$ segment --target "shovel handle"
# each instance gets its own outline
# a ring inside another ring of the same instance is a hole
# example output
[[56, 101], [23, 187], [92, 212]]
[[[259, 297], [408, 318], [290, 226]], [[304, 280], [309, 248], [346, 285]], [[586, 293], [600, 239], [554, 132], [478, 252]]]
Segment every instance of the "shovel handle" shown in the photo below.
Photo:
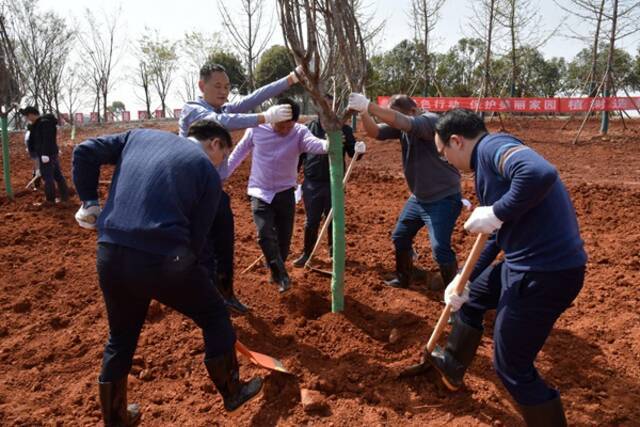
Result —
[[[468, 280], [484, 248], [489, 237], [489, 234], [479, 234], [467, 259], [466, 260], [457, 282], [456, 287], [456, 294], [461, 295]], [[447, 324], [451, 312], [451, 308], [450, 304], [447, 304], [442, 312], [427, 344], [427, 350], [429, 354], [434, 350], [437, 342]]]

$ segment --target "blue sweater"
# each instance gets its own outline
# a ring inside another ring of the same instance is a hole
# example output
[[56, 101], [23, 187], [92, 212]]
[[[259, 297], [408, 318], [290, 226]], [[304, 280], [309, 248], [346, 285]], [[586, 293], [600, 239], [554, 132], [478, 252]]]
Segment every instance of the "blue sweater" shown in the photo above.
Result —
[[473, 280], [495, 259], [501, 248], [504, 252], [506, 264], [512, 269], [518, 271], [556, 271], [584, 266], [587, 258], [580, 235], [576, 215], [567, 191], [554, 166], [533, 150], [511, 135], [505, 134], [485, 135], [476, 145], [471, 158], [471, 165], [475, 172], [475, 187], [481, 205], [493, 206], [495, 215], [504, 222], [500, 230], [489, 241], [472, 275]]
[[90, 139], [75, 147], [73, 154], [73, 180], [81, 201], [98, 200], [97, 189], [101, 165], [108, 164], [116, 165], [108, 198], [97, 224], [99, 242], [112, 243], [155, 254], [171, 256], [181, 254], [187, 249], [199, 257], [216, 212], [222, 189], [219, 177], [213, 165], [200, 146], [192, 141], [167, 132], [148, 129], [136, 129], [124, 133]]

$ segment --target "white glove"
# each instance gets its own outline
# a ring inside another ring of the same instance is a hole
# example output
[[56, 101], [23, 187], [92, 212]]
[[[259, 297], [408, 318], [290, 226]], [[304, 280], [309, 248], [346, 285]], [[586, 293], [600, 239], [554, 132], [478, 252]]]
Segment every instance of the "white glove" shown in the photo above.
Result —
[[461, 274], [457, 274], [452, 281], [448, 285], [445, 290], [444, 297], [445, 303], [451, 306], [451, 311], [454, 312], [459, 310], [463, 304], [469, 300], [470, 283], [468, 280], [465, 286], [462, 295], [457, 295], [455, 290]]
[[328, 153], [329, 149], [329, 140], [325, 140], [327, 139], [320, 141], [322, 145], [323, 149], [325, 153]]
[[101, 209], [99, 205], [93, 205], [86, 208], [82, 204], [81, 206], [75, 215], [75, 219], [81, 227], [88, 229], [95, 229], [98, 217], [101, 213]]
[[472, 203], [467, 199], [466, 198], [462, 198], [461, 201], [464, 207], [467, 211], [471, 211], [471, 210], [473, 207]]
[[276, 123], [284, 121], [292, 120], [292, 110], [291, 105], [287, 104], [281, 105], [275, 105], [270, 107], [267, 111], [263, 113], [264, 118], [266, 123]]
[[357, 141], [355, 144], [354, 149], [355, 153], [358, 154], [364, 154], [366, 151], [366, 146], [365, 142], [361, 141]]
[[49, 156], [43, 155], [40, 158], [41, 162], [44, 164], [48, 163], [50, 160]]
[[295, 69], [295, 70], [290, 73], [291, 81], [292, 79], [293, 84], [295, 84], [299, 82], [299, 77], [297, 76], [304, 76], [304, 74], [303, 69], [301, 65], [298, 65]]
[[349, 99], [347, 108], [353, 110], [357, 111], [361, 113], [367, 111], [370, 101], [363, 95], [359, 93], [352, 93], [349, 95]]
[[498, 230], [504, 222], [496, 217], [492, 206], [480, 206], [473, 210], [471, 215], [464, 225], [465, 230], [472, 233], [479, 233], [490, 234]]

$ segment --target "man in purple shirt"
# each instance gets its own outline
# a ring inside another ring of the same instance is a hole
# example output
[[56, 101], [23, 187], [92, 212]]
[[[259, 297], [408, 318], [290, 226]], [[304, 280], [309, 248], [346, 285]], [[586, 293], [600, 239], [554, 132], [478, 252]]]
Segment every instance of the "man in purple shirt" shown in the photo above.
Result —
[[298, 160], [301, 153], [324, 154], [328, 152], [328, 141], [316, 137], [303, 125], [297, 123], [301, 108], [292, 100], [284, 98], [277, 101], [277, 105], [291, 105], [292, 119], [271, 125], [267, 124], [248, 129], [229, 157], [228, 162], [228, 170], [230, 175], [251, 152], [252, 162], [247, 194], [251, 197], [252, 210], [258, 233], [258, 241], [269, 266], [273, 280], [278, 286], [279, 292], [284, 292], [290, 288], [289, 278], [284, 263], [288, 255], [294, 222], [295, 206], [294, 189], [296, 185]]
[[[182, 109], [179, 125], [179, 135], [185, 137], [191, 124], [202, 119], [214, 119], [229, 131], [253, 127], [263, 123], [274, 123], [292, 118], [290, 107], [275, 105], [263, 113], [257, 114], [250, 112], [266, 100], [279, 95], [297, 82], [301, 70], [292, 71], [289, 75], [262, 87], [238, 101], [228, 103], [228, 96], [230, 92], [230, 81], [223, 66], [209, 61], [204, 64], [200, 71], [199, 87], [203, 95], [196, 100], [187, 102]], [[233, 215], [228, 194], [223, 191], [212, 229], [215, 233], [210, 233], [207, 243], [208, 256], [205, 263], [210, 271], [212, 278], [223, 297], [228, 308], [239, 314], [245, 314], [249, 309], [237, 299], [233, 288], [234, 226]], [[223, 182], [228, 177], [226, 159], [216, 168]]]

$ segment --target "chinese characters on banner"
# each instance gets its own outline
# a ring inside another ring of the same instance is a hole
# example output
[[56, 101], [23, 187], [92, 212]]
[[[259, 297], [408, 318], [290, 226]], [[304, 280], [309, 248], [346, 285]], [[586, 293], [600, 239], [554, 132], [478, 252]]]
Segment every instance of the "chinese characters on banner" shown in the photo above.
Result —
[[[462, 108], [487, 112], [512, 112], [535, 113], [561, 113], [588, 112], [591, 106], [591, 111], [608, 111], [631, 110], [640, 108], [640, 97], [581, 98], [475, 98], [441, 97], [412, 97], [419, 107], [427, 111], [441, 112], [456, 108]], [[387, 106], [390, 99], [388, 96], [382, 96], [377, 99], [378, 105]]]

